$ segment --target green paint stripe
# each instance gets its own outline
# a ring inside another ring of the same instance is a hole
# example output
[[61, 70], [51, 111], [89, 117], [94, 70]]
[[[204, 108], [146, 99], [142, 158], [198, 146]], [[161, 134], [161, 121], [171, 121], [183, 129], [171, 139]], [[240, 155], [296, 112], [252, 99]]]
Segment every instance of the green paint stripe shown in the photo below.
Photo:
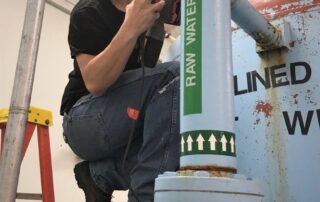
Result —
[[184, 115], [202, 113], [202, 75], [202, 57], [201, 59], [202, 51], [202, 0], [189, 0], [185, 2], [185, 15], [184, 34], [185, 32], [184, 41], [184, 86]]
[[[223, 131], [209, 130], [200, 130], [198, 131], [194, 131], [186, 132], [181, 135], [183, 139], [181, 139], [181, 156], [199, 154], [213, 154], [231, 156], [236, 157], [236, 151], [235, 144], [231, 144], [232, 138], [235, 143], [235, 134], [230, 132]], [[201, 151], [201, 146], [203, 148]], [[222, 146], [225, 145], [225, 147]], [[201, 143], [198, 142], [203, 142]]]

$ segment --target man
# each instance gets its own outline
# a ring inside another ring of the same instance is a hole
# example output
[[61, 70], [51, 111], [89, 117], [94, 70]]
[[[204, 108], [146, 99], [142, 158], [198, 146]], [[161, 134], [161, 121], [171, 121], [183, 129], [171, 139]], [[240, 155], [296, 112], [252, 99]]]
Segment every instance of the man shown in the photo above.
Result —
[[71, 13], [68, 40], [71, 52], [71, 56], [74, 60], [74, 69], [69, 75], [69, 80], [62, 99], [61, 113], [64, 117], [63, 124], [64, 138], [74, 152], [81, 158], [85, 160], [75, 166], [75, 176], [79, 187], [84, 190], [87, 202], [110, 201], [113, 190], [124, 190], [129, 189], [129, 201], [153, 201], [153, 195], [154, 181], [158, 174], [168, 171], [175, 171], [179, 166], [179, 64], [174, 62], [161, 64], [153, 68], [146, 68], [143, 80], [141, 66], [139, 58], [139, 50], [142, 43], [138, 43], [139, 36], [147, 30], [158, 18], [165, 4], [163, 0], [153, 4], [148, 0], [80, 0]]

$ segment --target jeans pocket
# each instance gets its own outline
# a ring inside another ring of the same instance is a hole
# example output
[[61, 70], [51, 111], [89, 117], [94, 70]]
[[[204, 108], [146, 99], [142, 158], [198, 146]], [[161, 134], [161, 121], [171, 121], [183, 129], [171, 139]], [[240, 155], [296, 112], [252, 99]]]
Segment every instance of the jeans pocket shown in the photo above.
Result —
[[87, 160], [97, 160], [103, 158], [106, 154], [108, 152], [109, 144], [108, 136], [106, 131], [106, 127], [102, 118], [101, 114], [95, 114], [93, 115], [82, 115], [72, 116], [71, 120], [69, 123], [69, 127], [66, 127], [68, 132], [67, 137], [68, 142], [71, 148], [74, 152], [76, 154], [81, 158]]

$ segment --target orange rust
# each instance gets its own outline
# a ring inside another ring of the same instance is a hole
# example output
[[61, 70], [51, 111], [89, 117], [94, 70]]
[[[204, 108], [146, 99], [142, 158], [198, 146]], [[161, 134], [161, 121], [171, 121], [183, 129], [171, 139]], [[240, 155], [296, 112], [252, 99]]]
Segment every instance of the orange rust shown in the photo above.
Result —
[[259, 114], [259, 112], [263, 112], [265, 115], [265, 117], [270, 117], [272, 112], [273, 107], [272, 106], [270, 103], [265, 102], [261, 100], [257, 102], [256, 106], [256, 110]]
[[[209, 176], [207, 177], [231, 177], [234, 173], [227, 172], [221, 171], [205, 171], [208, 172]], [[182, 171], [177, 171], [180, 177], [181, 176], [196, 176], [194, 175], [196, 171], [192, 170], [184, 170]]]
[[320, 7], [320, 0], [315, 0], [309, 3], [304, 0], [253, 0], [249, 0], [249, 1], [252, 5], [269, 19], [273, 19], [280, 18], [287, 15], [291, 13], [299, 13], [304, 12], [312, 8], [316, 7]]
[[235, 168], [227, 167], [223, 167], [215, 166], [209, 165], [211, 166], [188, 166], [180, 167], [179, 171], [198, 171], [202, 170], [200, 171], [216, 172], [220, 172], [233, 173], [233, 174], [237, 173], [237, 170]]

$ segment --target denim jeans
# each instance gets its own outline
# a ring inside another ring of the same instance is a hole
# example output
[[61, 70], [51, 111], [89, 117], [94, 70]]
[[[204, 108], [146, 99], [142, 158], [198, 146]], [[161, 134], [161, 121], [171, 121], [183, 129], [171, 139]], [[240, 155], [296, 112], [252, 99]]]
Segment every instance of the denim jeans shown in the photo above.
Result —
[[[106, 192], [110, 192], [113, 190], [123, 190], [130, 189], [129, 196], [129, 201], [153, 201], [154, 189], [154, 181], [157, 176], [165, 171], [175, 171], [179, 165], [180, 138], [179, 129], [179, 63], [174, 62], [160, 64], [154, 68], [146, 68], [145, 73], [143, 89], [141, 88], [142, 78], [142, 71], [141, 69], [124, 72], [119, 78], [116, 83], [107, 90], [104, 95], [100, 96], [87, 95], [79, 99], [78, 101], [64, 117], [63, 123], [64, 135], [73, 152], [81, 158], [90, 161], [89, 166], [92, 178], [100, 188]], [[129, 152], [126, 159], [124, 173], [121, 168], [124, 152], [127, 146], [130, 130], [133, 126], [133, 121], [128, 115], [128, 108], [138, 109], [141, 105], [140, 114], [132, 134], [133, 134]]]

